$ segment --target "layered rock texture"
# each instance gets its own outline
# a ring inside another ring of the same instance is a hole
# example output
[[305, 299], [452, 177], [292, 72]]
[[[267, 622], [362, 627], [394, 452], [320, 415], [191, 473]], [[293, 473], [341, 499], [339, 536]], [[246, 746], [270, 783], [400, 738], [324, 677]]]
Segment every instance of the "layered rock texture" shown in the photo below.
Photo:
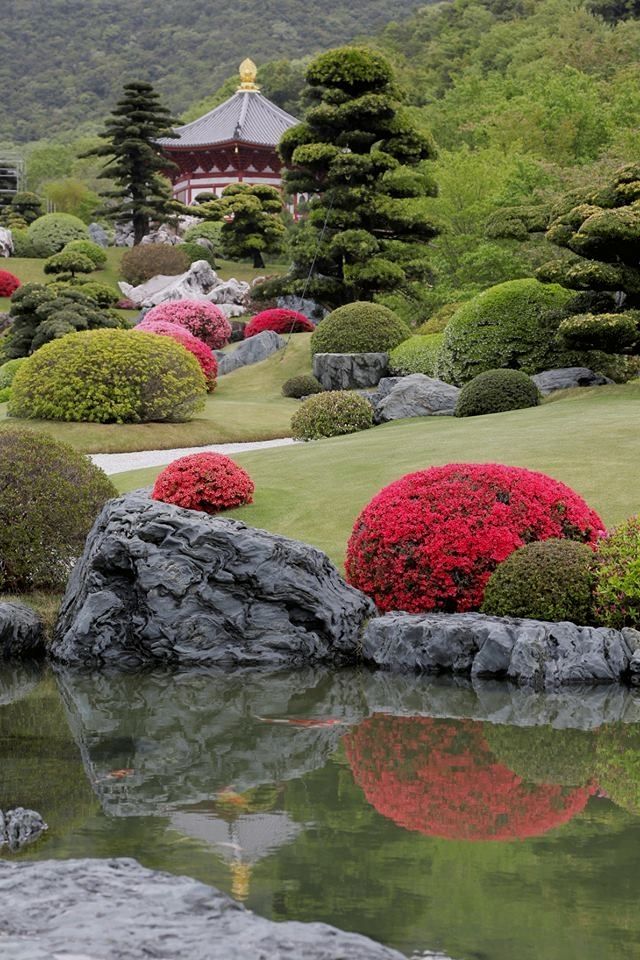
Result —
[[388, 353], [381, 353], [372, 352], [368, 353], [335, 354], [325, 353], [315, 354], [313, 358], [313, 374], [326, 390], [364, 389], [378, 385], [381, 379], [385, 377], [388, 372]]
[[542, 395], [546, 396], [558, 390], [582, 387], [589, 387], [610, 384], [614, 382], [602, 374], [595, 373], [590, 369], [583, 367], [570, 367], [548, 370], [535, 375], [531, 378]]
[[224, 375], [242, 367], [260, 362], [283, 348], [286, 342], [284, 337], [272, 331], [264, 331], [246, 340], [242, 340], [232, 352], [227, 353], [220, 351], [216, 351], [216, 356], [218, 363], [218, 376]]
[[0, 602], [0, 659], [13, 659], [38, 656], [44, 652], [44, 631], [41, 619], [31, 608], [19, 603], [5, 602]]
[[413, 374], [405, 377], [390, 377], [381, 379], [375, 392], [368, 396], [374, 411], [374, 419], [376, 423], [411, 417], [454, 415], [456, 405], [460, 389], [436, 378], [432, 378], [422, 374]]

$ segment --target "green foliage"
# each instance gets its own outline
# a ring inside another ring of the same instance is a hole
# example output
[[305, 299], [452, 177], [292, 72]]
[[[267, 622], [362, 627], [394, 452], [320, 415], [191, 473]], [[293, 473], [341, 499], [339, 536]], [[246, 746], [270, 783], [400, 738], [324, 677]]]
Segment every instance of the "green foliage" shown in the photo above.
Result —
[[184, 234], [183, 238], [185, 242], [192, 243], [200, 239], [208, 240], [212, 244], [214, 252], [220, 252], [222, 243], [221, 237], [222, 223], [219, 222], [203, 221], [188, 228]]
[[640, 813], [640, 732], [637, 724], [619, 722], [605, 725], [598, 731], [595, 774], [599, 785], [611, 801], [636, 816]]
[[14, 195], [11, 201], [11, 207], [25, 222], [28, 225], [42, 215], [42, 203], [40, 198], [37, 194], [27, 191], [20, 191]]
[[93, 219], [100, 202], [98, 194], [89, 184], [78, 177], [65, 177], [60, 179], [51, 179], [42, 184], [41, 190], [46, 199], [52, 203], [57, 211], [74, 215], [86, 223], [90, 223]]
[[178, 275], [187, 271], [190, 265], [190, 261], [186, 253], [180, 249], [182, 245], [172, 246], [168, 244], [161, 244], [152, 243], [137, 245], [124, 253], [121, 263], [121, 274], [126, 281], [134, 286], [141, 284], [157, 275]]
[[182, 422], [189, 420], [205, 406], [206, 384], [198, 362], [186, 349], [170, 338], [135, 331], [115, 330], [96, 330], [88, 332], [75, 333], [45, 345], [27, 360], [14, 379], [9, 411], [13, 417], [104, 423]]
[[87, 297], [98, 307], [105, 309], [115, 306], [121, 297], [112, 287], [105, 283], [98, 281], [82, 282], [76, 289], [82, 294]]
[[0, 390], [11, 387], [14, 378], [17, 371], [24, 362], [24, 358], [18, 358], [16, 359], [10, 360], [0, 365]]
[[90, 240], [73, 240], [65, 245], [62, 252], [71, 251], [81, 253], [93, 261], [96, 269], [105, 265], [107, 261], [107, 255], [105, 250], [97, 244]]
[[430, 318], [418, 327], [417, 333], [421, 335], [426, 335], [438, 333], [443, 333], [447, 325], [462, 303], [458, 302], [447, 303], [442, 306], [433, 312]]
[[410, 329], [393, 312], [383, 305], [360, 301], [348, 304], [336, 309], [318, 324], [311, 338], [311, 355], [318, 353], [340, 353], [387, 352], [395, 347], [411, 335]]
[[208, 220], [223, 223], [220, 232], [223, 254], [228, 259], [241, 259], [251, 257], [255, 268], [265, 267], [263, 256], [281, 251], [286, 230], [282, 218], [282, 198], [280, 192], [274, 187], [268, 185], [235, 183], [225, 187], [220, 197], [201, 204], [198, 211]]
[[48, 258], [44, 264], [44, 274], [50, 274], [59, 275], [61, 279], [64, 277], [74, 279], [77, 273], [92, 273], [96, 268], [94, 261], [89, 257], [79, 251], [66, 248], [64, 250]]
[[194, 242], [186, 242], [179, 245], [181, 252], [185, 254], [189, 259], [190, 265], [200, 260], [204, 260], [210, 264], [213, 268], [217, 267], [214, 252]]
[[455, 416], [464, 417], [491, 414], [530, 407], [538, 405], [540, 398], [538, 390], [530, 377], [520, 370], [504, 369], [484, 371], [463, 386], [459, 395], [455, 411]]
[[617, 314], [581, 314], [573, 315], [563, 320], [559, 327], [559, 335], [568, 347], [581, 350], [596, 349], [611, 353], [637, 352], [640, 345], [640, 310], [631, 310]]
[[372, 407], [367, 400], [355, 392], [345, 391], [327, 391], [311, 396], [305, 400], [292, 418], [291, 425], [292, 436], [299, 440], [311, 440], [353, 433], [370, 428], [373, 423]]
[[14, 251], [12, 256], [22, 258], [36, 258], [38, 255], [34, 246], [28, 235], [27, 228], [23, 229], [12, 229], [12, 236]]
[[11, 387], [0, 387], [0, 403], [5, 403], [9, 401], [11, 394]]
[[438, 377], [438, 364], [443, 338], [443, 333], [433, 333], [426, 335], [414, 335], [405, 340], [393, 349], [389, 355], [389, 367], [392, 374], [401, 376], [416, 373], [420, 373], [432, 377]]
[[[324, 389], [316, 377], [310, 374], [292, 377], [285, 381], [282, 386], [282, 392], [283, 396], [298, 399], [322, 392]], [[1, 384], [2, 369], [0, 366], [0, 382]]]
[[68, 578], [71, 566], [82, 550], [85, 539], [96, 517], [106, 500], [117, 495], [117, 491], [103, 472], [70, 446], [29, 430], [9, 428], [0, 432], [0, 590], [20, 591], [63, 586]]
[[596, 581], [594, 596], [597, 620], [601, 624], [619, 629], [626, 626], [640, 628], [640, 517], [635, 516], [629, 519], [618, 526], [598, 543], [596, 552], [598, 561], [596, 569]]
[[495, 569], [485, 589], [482, 612], [497, 616], [509, 616], [555, 622], [568, 621], [581, 625], [593, 623], [594, 553], [589, 546], [569, 539], [563, 540], [550, 539], [545, 541], [526, 544], [515, 551]]
[[40, 217], [29, 225], [27, 236], [37, 256], [44, 258], [49, 257], [63, 249], [70, 241], [78, 239], [89, 239], [88, 231], [85, 224], [75, 216], [63, 213], [50, 213]]
[[497, 759], [525, 781], [538, 784], [558, 784], [574, 787], [583, 786], [594, 778], [596, 763], [596, 749], [597, 737], [592, 730], [560, 729], [549, 726], [518, 727], [486, 723], [484, 729], [486, 739]]

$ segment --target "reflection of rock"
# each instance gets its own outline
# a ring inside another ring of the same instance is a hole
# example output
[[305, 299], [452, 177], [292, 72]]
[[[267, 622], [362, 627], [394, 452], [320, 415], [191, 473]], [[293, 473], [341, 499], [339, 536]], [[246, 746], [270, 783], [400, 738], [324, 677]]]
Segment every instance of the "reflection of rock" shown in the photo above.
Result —
[[31, 692], [40, 680], [42, 668], [40, 664], [30, 661], [23, 661], [22, 663], [0, 664], [0, 707], [5, 706], [20, 700]]
[[44, 628], [41, 618], [32, 608], [20, 603], [0, 602], [0, 659], [21, 659], [41, 655], [44, 651]]
[[220, 352], [216, 354], [218, 362], [218, 375], [224, 375], [242, 367], [260, 362], [284, 347], [286, 342], [284, 338], [273, 331], [264, 331], [241, 342], [232, 352], [226, 353]]
[[191, 960], [247, 960], [264, 956], [272, 960], [338, 960], [403, 960], [402, 955], [357, 934], [344, 933], [326, 924], [289, 922], [276, 923], [258, 917], [215, 889], [192, 879], [148, 870], [133, 860], [98, 860], [94, 859], [0, 864], [0, 885], [3, 907], [2, 951], [13, 960], [49, 960], [54, 956], [108, 957], [119, 960], [137, 960], [144, 956], [187, 957]]
[[4, 812], [0, 809], [0, 850], [5, 844], [10, 851], [14, 852], [36, 841], [48, 828], [40, 814], [32, 810], [19, 807]]

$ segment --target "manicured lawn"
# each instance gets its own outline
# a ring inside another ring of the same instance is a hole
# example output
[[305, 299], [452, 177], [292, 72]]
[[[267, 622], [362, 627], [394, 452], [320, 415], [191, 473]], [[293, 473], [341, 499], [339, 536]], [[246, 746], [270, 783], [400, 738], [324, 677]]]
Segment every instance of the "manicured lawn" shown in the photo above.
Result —
[[[358, 512], [381, 487], [406, 473], [433, 465], [459, 461], [507, 463], [544, 471], [578, 490], [610, 525], [640, 510], [640, 429], [640, 382], [625, 385], [569, 392], [538, 408], [467, 419], [428, 418], [399, 421], [354, 435], [295, 446], [238, 455], [233, 458], [247, 468], [256, 482], [255, 503], [227, 514], [253, 525], [312, 543], [326, 551], [336, 563], [342, 565], [347, 539]], [[160, 468], [117, 475], [113, 479], [122, 491], [152, 483]]]

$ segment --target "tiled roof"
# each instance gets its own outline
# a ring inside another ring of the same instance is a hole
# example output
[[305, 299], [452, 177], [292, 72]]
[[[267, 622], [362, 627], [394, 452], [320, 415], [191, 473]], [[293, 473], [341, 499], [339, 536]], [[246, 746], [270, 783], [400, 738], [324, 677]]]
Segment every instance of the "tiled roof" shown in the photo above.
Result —
[[179, 147], [202, 146], [231, 141], [236, 141], [275, 146], [285, 131], [298, 123], [297, 119], [274, 104], [257, 91], [238, 90], [233, 96], [202, 117], [176, 129], [180, 139], [163, 138], [157, 142], [166, 147]]

